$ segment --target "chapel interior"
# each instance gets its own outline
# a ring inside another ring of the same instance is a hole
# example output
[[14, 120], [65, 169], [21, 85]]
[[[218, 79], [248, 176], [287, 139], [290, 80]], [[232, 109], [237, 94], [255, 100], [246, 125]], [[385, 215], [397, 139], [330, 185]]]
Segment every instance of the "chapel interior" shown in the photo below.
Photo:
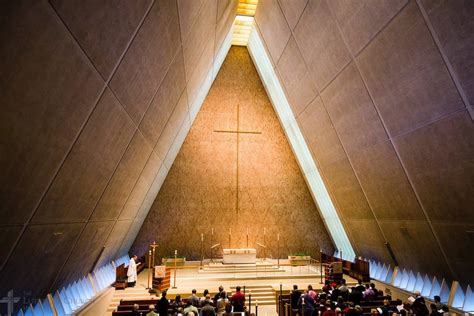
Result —
[[[404, 302], [420, 294], [429, 308], [437, 295], [451, 315], [474, 314], [474, 40], [474, 0], [4, 0], [0, 7], [0, 315], [83, 315], [108, 316], [133, 315], [123, 305], [128, 300], [145, 307], [167, 294], [170, 301], [209, 289], [213, 298], [220, 284], [234, 294], [237, 286], [244, 286], [247, 315], [310, 315], [291, 308], [293, 284], [305, 290], [309, 283], [321, 294], [325, 279], [342, 285], [338, 270], [349, 286], [373, 282], [384, 298]], [[137, 276], [131, 284], [129, 276], [132, 255], [137, 255]]]

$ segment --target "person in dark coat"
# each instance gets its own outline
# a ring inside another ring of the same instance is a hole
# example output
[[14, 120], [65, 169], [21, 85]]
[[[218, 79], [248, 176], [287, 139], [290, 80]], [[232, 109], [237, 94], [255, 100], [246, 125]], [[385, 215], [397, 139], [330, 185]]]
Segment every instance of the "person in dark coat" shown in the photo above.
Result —
[[302, 295], [302, 292], [299, 290], [297, 285], [293, 285], [293, 290], [291, 294], [290, 295], [290, 299], [291, 309], [296, 310], [298, 310], [299, 309], [298, 304], [300, 299]]
[[160, 316], [167, 316], [168, 314], [169, 302], [167, 298], [166, 297], [167, 293], [168, 292], [164, 291], [162, 292], [162, 296], [158, 302], [156, 308], [157, 311]]
[[429, 312], [424, 299], [421, 295], [419, 291], [416, 291], [415, 294], [416, 295], [415, 300], [412, 304], [412, 308], [414, 312], [417, 316], [428, 316], [429, 314]]

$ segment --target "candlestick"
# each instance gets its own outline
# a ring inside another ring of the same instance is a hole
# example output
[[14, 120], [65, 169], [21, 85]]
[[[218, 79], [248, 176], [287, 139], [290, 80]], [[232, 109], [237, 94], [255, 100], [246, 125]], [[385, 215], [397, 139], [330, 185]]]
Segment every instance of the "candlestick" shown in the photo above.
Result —
[[266, 232], [266, 228], [263, 229], [263, 233], [265, 236]]

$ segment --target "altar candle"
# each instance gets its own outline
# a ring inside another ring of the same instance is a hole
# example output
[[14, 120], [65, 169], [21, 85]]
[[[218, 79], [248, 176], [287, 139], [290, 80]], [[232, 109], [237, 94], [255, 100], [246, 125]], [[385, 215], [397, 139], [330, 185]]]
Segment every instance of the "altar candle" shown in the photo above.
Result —
[[212, 228], [211, 228], [211, 233], [212, 237], [214, 233], [214, 229]]
[[177, 255], [177, 251], [176, 249], [174, 253], [175, 255], [176, 257]]
[[266, 228], [264, 228], [263, 233], [265, 236], [266, 232]]
[[247, 235], [249, 235], [249, 228], [247, 226]]
[[256, 300], [256, 307], [258, 307], [258, 300]]
[[203, 238], [203, 234], [201, 232], [201, 241], [205, 240]]
[[277, 234], [277, 239], [279, 242], [280, 238], [280, 234]]

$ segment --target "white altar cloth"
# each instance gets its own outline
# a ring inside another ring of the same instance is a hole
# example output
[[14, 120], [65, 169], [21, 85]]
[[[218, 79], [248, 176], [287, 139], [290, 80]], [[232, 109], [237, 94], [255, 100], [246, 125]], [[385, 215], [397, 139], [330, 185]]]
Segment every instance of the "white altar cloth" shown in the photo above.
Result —
[[226, 264], [239, 264], [243, 263], [256, 264], [256, 249], [252, 248], [233, 248], [231, 249], [223, 249], [223, 263]]

